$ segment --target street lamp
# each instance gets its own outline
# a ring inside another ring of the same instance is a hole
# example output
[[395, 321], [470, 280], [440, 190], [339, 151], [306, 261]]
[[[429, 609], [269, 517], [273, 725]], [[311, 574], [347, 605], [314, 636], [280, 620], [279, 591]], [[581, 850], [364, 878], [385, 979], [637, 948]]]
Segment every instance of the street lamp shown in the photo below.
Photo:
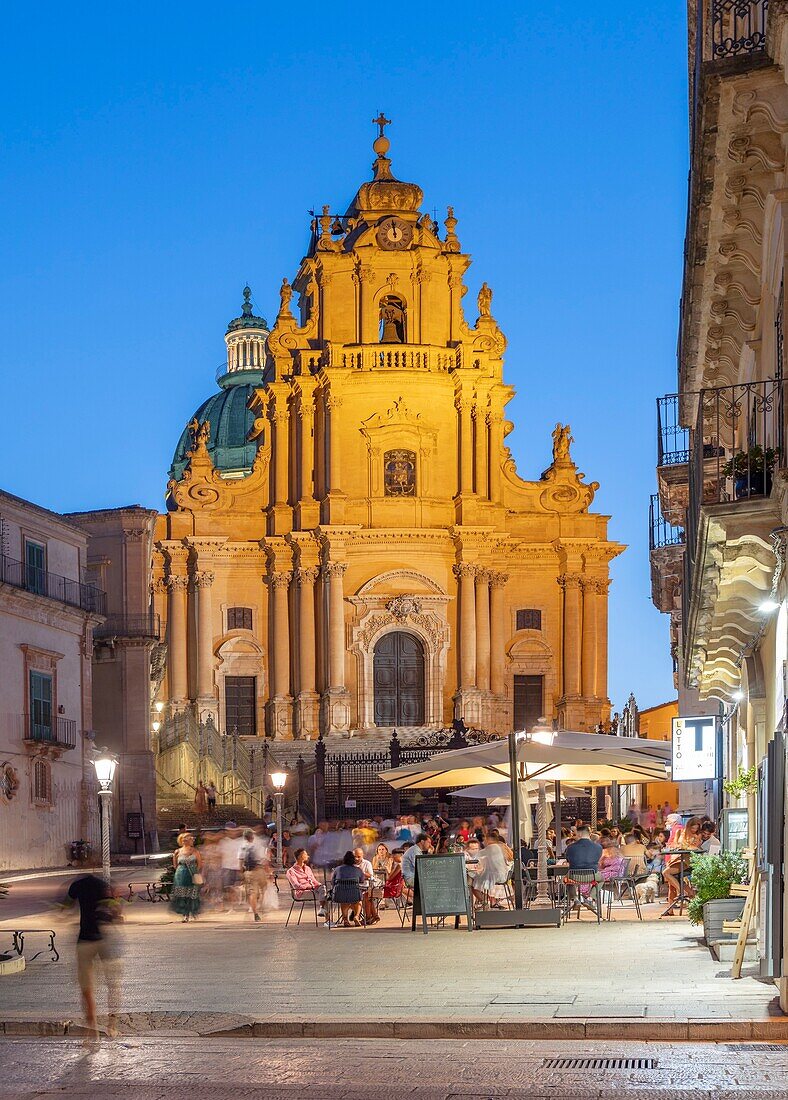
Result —
[[270, 776], [271, 782], [274, 788], [275, 796], [276, 827], [277, 839], [276, 858], [278, 867], [281, 867], [283, 854], [282, 849], [282, 814], [283, 792], [288, 777], [286, 772], [273, 772]]
[[99, 791], [101, 811], [102, 857], [102, 874], [108, 885], [111, 879], [110, 864], [110, 824], [112, 785], [117, 763], [117, 757], [105, 749], [98, 754], [93, 760], [99, 786]]

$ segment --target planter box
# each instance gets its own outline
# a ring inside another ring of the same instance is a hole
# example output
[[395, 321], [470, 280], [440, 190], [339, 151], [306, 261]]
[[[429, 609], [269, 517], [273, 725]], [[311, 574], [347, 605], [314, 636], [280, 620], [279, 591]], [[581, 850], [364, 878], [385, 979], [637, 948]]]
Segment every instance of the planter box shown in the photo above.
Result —
[[705, 903], [703, 907], [703, 917], [704, 939], [707, 944], [736, 938], [733, 934], [723, 933], [722, 926], [724, 921], [737, 920], [743, 912], [746, 898], [731, 897], [723, 899], [716, 899]]

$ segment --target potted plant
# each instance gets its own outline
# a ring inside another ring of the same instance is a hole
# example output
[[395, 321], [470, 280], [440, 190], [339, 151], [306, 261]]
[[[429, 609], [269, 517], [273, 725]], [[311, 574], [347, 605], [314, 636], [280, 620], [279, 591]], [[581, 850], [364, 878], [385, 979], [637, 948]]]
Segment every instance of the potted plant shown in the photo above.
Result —
[[756, 495], [764, 495], [771, 491], [773, 469], [780, 452], [779, 448], [768, 447], [764, 450], [759, 444], [755, 444], [746, 450], [737, 452], [723, 465], [721, 472], [723, 476], [734, 478], [734, 493], [737, 500]]
[[692, 856], [690, 862], [692, 887], [695, 892], [688, 908], [688, 917], [692, 924], [703, 924], [705, 942], [710, 944], [723, 938], [722, 925], [724, 921], [734, 920], [740, 918], [745, 902], [744, 898], [730, 897], [730, 885], [743, 883], [747, 877], [748, 869], [746, 861], [740, 854], [732, 852], [721, 852], [715, 855], [700, 853]]
[[755, 765], [747, 769], [740, 768], [736, 777], [723, 783], [723, 790], [732, 797], [738, 798], [753, 793], [757, 790], [758, 783]]

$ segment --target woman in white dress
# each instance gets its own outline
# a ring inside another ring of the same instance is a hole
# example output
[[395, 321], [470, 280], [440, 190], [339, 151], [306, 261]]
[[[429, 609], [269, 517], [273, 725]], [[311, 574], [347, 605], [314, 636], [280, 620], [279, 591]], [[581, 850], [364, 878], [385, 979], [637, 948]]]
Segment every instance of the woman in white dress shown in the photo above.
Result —
[[478, 871], [473, 880], [472, 890], [476, 900], [482, 904], [489, 904], [491, 908], [504, 908], [499, 899], [507, 897], [504, 884], [508, 876], [513, 858], [513, 852], [504, 842], [497, 830], [490, 830], [485, 839], [485, 847], [480, 854], [481, 858]]

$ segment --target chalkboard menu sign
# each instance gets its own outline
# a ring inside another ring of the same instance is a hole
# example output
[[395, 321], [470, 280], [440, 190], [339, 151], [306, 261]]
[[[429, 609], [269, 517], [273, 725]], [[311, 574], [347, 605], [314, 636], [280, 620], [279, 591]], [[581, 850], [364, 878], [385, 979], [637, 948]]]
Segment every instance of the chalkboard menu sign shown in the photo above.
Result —
[[466, 915], [468, 931], [473, 931], [472, 913], [467, 881], [466, 861], [463, 854], [434, 856], [420, 855], [415, 862], [415, 872], [412, 917], [412, 930], [416, 929], [417, 917], [421, 916], [424, 934], [428, 932], [427, 917], [455, 916], [455, 928], [459, 928], [461, 915]]

